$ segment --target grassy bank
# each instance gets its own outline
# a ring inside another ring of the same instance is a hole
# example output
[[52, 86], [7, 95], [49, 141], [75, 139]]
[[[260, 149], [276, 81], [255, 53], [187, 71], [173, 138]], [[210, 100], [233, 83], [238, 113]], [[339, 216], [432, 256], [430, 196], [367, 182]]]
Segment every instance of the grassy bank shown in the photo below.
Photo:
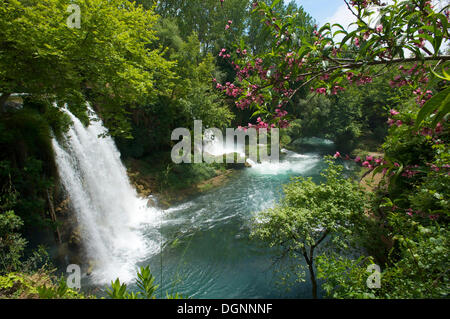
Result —
[[209, 164], [205, 163], [193, 164], [176, 164], [172, 163], [166, 154], [157, 154], [156, 156], [141, 159], [129, 158], [124, 161], [131, 182], [141, 196], [146, 197], [153, 195], [157, 197], [160, 206], [164, 208], [181, 201], [193, 195], [210, 190], [225, 184], [234, 173], [234, 169], [230, 169], [224, 164]]

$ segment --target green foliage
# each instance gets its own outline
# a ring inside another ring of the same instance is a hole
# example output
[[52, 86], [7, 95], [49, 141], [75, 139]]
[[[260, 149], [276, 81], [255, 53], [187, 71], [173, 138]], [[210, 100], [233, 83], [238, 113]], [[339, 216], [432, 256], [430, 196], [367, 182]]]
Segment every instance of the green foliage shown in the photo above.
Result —
[[419, 224], [401, 221], [404, 226], [408, 225], [410, 229], [405, 234], [394, 236], [399, 246], [391, 251], [391, 256], [381, 273], [381, 287], [376, 289], [367, 287], [366, 281], [368, 277], [367, 266], [373, 263], [372, 258], [361, 257], [355, 260], [340, 256], [322, 256], [318, 258], [319, 277], [326, 280], [323, 287], [329, 297], [338, 298], [379, 298], [383, 299], [426, 298], [443, 298], [448, 297], [448, 286], [449, 278], [447, 273], [449, 268], [448, 250], [449, 246], [449, 234], [447, 230], [437, 225], [424, 227]]
[[153, 283], [155, 279], [151, 273], [149, 268], [148, 266], [146, 267], [141, 267], [140, 272], [138, 272], [137, 277], [138, 275], [137, 284], [138, 288], [139, 288], [144, 299], [152, 299], [155, 292], [158, 286]]
[[[21, 299], [35, 298], [46, 299], [84, 299], [86, 296], [72, 289], [68, 288], [65, 280], [61, 277], [58, 282], [54, 283], [54, 277], [51, 273], [51, 271], [44, 271], [40, 270], [27, 274], [22, 272], [18, 273], [12, 272], [0, 277], [0, 298]], [[92, 296], [88, 296], [89, 298], [93, 298]]]
[[[431, 98], [422, 108], [419, 112], [417, 116], [415, 127], [416, 131], [420, 126], [420, 124], [424, 121], [427, 116], [433, 115], [433, 118], [431, 126], [434, 129], [438, 123], [450, 112], [450, 87], [447, 88], [440, 92], [436, 95]], [[450, 77], [447, 77], [446, 81], [450, 81]], [[432, 114], [436, 111], [437, 111], [437, 114]]]
[[47, 95], [61, 104], [68, 101], [73, 109], [77, 109], [82, 113], [86, 111], [85, 101], [87, 93], [94, 105], [101, 105], [103, 118], [113, 128], [110, 133], [125, 135], [127, 129], [124, 120], [123, 104], [132, 105], [156, 96], [156, 92], [164, 92], [169, 86], [166, 81], [171, 75], [170, 70], [171, 64], [164, 60], [159, 49], [149, 50], [146, 45], [156, 40], [155, 32], [152, 28], [158, 18], [151, 9], [145, 10], [128, 1], [116, 0], [106, 2], [99, 0], [82, 1], [78, 3], [81, 10], [81, 28], [68, 28], [66, 21], [69, 15], [67, 11], [68, 2], [61, 0], [26, 1], [0, 1], [0, 42], [2, 46], [0, 53], [0, 93], [27, 93], [39, 96]]
[[317, 257], [318, 278], [325, 280], [323, 281], [322, 287], [328, 297], [334, 298], [353, 299], [371, 299], [376, 298], [376, 289], [369, 289], [367, 286], [367, 279], [369, 275], [366, 268], [373, 263], [373, 259], [362, 256], [355, 260], [351, 259], [347, 257], [330, 254], [326, 255], [325, 254]]
[[220, 164], [214, 164], [199, 163], [195, 164], [175, 164], [171, 165], [163, 185], [177, 189], [184, 189], [200, 182], [217, 176], [216, 170], [221, 168]]
[[[139, 290], [137, 293], [128, 291], [126, 284], [122, 283], [117, 279], [111, 283], [111, 287], [106, 290], [109, 297], [113, 299], [156, 299], [155, 292], [158, 287], [159, 286], [154, 284], [155, 279], [151, 273], [149, 266], [141, 267], [137, 274], [138, 278], [136, 283]], [[182, 299], [183, 297], [177, 293], [175, 295], [171, 295], [167, 294], [167, 299]]]
[[0, 213], [0, 274], [18, 270], [21, 265], [21, 259], [23, 255], [23, 251], [27, 243], [27, 242], [20, 234], [16, 232], [23, 224], [22, 220], [11, 211], [8, 211]]
[[[349, 85], [356, 83], [362, 84], [371, 83], [375, 77], [394, 71], [394, 66], [400, 63], [417, 62], [417, 70], [406, 75], [402, 75], [395, 81], [404, 80], [411, 86], [429, 82], [426, 72], [421, 71], [434, 66], [436, 73], [443, 73], [448, 66], [449, 56], [443, 55], [440, 50], [448, 39], [447, 17], [428, 2], [424, 1], [381, 4], [377, 1], [355, 1], [347, 5], [357, 19], [350, 32], [340, 25], [327, 23], [318, 30], [312, 31], [304, 19], [297, 21], [298, 17], [302, 15], [302, 10], [295, 10], [290, 14], [278, 9], [279, 1], [259, 1], [254, 5], [253, 13], [256, 19], [260, 19], [260, 25], [267, 25], [270, 35], [265, 50], [258, 52], [251, 52], [251, 45], [242, 41], [236, 43], [234, 48], [254, 54], [241, 54], [232, 52], [231, 60], [241, 69], [248, 68], [253, 69], [236, 79], [234, 86], [241, 88], [240, 94], [236, 99], [238, 103], [253, 110], [267, 122], [278, 124], [284, 128], [285, 122], [280, 120], [276, 110], [290, 103], [296, 106], [296, 97], [306, 94], [307, 90], [326, 95], [335, 95]], [[342, 133], [342, 141], [358, 132], [355, 126]], [[437, 118], [442, 118], [447, 112], [445, 99], [439, 103], [441, 110]], [[379, 11], [380, 20], [378, 25], [373, 26], [373, 15]], [[427, 44], [433, 47], [434, 53], [427, 49]], [[412, 52], [411, 57], [405, 57], [405, 52]]]
[[[448, 232], [450, 183], [448, 171], [450, 155], [448, 144], [448, 124], [443, 122], [433, 130], [432, 126], [433, 118], [424, 118], [418, 133], [414, 124], [417, 118], [417, 105], [411, 101], [406, 101], [399, 107], [400, 113], [393, 117], [403, 125], [393, 125], [389, 130], [389, 134], [383, 146], [385, 158], [390, 164], [384, 165], [387, 170], [384, 180], [376, 191], [370, 210], [373, 218], [365, 226], [365, 234], [356, 236], [354, 240], [366, 249], [360, 258], [353, 259], [349, 256], [345, 257], [333, 255], [319, 258], [319, 277], [325, 280], [323, 287], [331, 298], [448, 298], [448, 267], [449, 236]], [[365, 283], [368, 275], [365, 271], [369, 261], [377, 263], [382, 267], [381, 280], [381, 289], [369, 289]], [[374, 238], [375, 246], [371, 243], [370, 238]]]
[[[252, 232], [252, 236], [267, 242], [270, 247], [279, 247], [281, 251], [281, 257], [289, 257], [295, 260], [304, 258], [309, 267], [314, 290], [315, 281], [313, 267], [315, 250], [321, 244], [337, 251], [348, 248], [350, 243], [349, 239], [361, 226], [364, 220], [365, 195], [359, 185], [349, 178], [345, 178], [342, 173], [343, 167], [335, 164], [330, 158], [327, 162], [329, 166], [321, 175], [325, 180], [319, 183], [313, 182], [311, 178], [306, 179], [302, 177], [295, 179], [284, 187], [284, 196], [280, 203], [273, 208], [259, 213]], [[299, 271], [297, 276], [303, 276], [303, 272]], [[302, 265], [297, 265], [300, 269], [305, 267]], [[299, 277], [300, 282], [305, 279]]]
[[[158, 1], [158, 5], [156, 8], [156, 12], [165, 18], [176, 17], [176, 22], [181, 32], [181, 38], [186, 39], [195, 32], [202, 46], [202, 52], [206, 52], [218, 51], [227, 41], [230, 45], [234, 39], [223, 31], [228, 20], [233, 20], [232, 29], [238, 34], [242, 34], [246, 26], [245, 22], [248, 16], [248, 9], [251, 1], [247, 0], [228, 0], [223, 2], [223, 4], [216, 0], [192, 0], [186, 1], [168, 0]], [[141, 2], [151, 2], [149, 1], [141, 0]]]
[[343, 167], [335, 164], [332, 160], [328, 160], [329, 167], [321, 174], [325, 181], [316, 184], [311, 178], [296, 178], [284, 187], [284, 197], [276, 207], [263, 212], [257, 217], [260, 222], [255, 224], [254, 236], [270, 241], [271, 246], [287, 242], [291, 245], [289, 249], [293, 252], [305, 249], [306, 246], [313, 246], [326, 234], [333, 238], [329, 243], [343, 248], [347, 247], [346, 242], [343, 238], [348, 234], [352, 233], [349, 223], [356, 228], [364, 216], [365, 196], [359, 185], [349, 178], [345, 178], [342, 173]]
[[45, 269], [48, 265], [48, 255], [44, 248], [40, 246], [29, 256], [25, 258], [25, 251], [28, 241], [24, 238], [20, 232], [24, 224], [23, 220], [11, 210], [16, 205], [17, 197], [17, 193], [10, 184], [8, 189], [4, 190], [0, 196], [0, 275], [3, 274], [19, 270], [25, 273], [32, 272], [38, 269]]
[[6, 295], [8, 297], [17, 298], [25, 292], [28, 296], [28, 294], [37, 294], [37, 289], [34, 284], [34, 283], [27, 279], [23, 274], [17, 273], [9, 273], [3, 276], [0, 276], [0, 295], [3, 299]]
[[156, 26], [157, 33], [160, 42], [164, 44], [167, 48], [164, 53], [164, 58], [176, 64], [175, 78], [171, 79], [171, 90], [169, 95], [161, 95], [156, 99], [130, 110], [130, 118], [132, 125], [133, 140], [121, 138], [117, 139], [118, 145], [125, 157], [130, 156], [137, 158], [142, 158], [157, 151], [169, 151], [172, 145], [170, 138], [171, 133], [175, 128], [182, 127], [193, 129], [194, 120], [202, 120], [204, 127], [212, 127], [223, 128], [229, 126], [234, 117], [225, 101], [213, 87], [212, 76], [222, 77], [216, 66], [214, 59], [211, 54], [206, 54], [201, 51], [200, 44], [197, 34], [191, 34], [184, 40], [176, 24], [172, 19], [161, 19]]
[[[46, 284], [45, 284], [36, 288], [37, 293], [40, 299], [85, 299], [86, 297], [85, 295], [75, 290], [68, 287], [67, 282], [64, 277], [61, 277], [55, 286], [55, 284], [51, 284], [48, 288]], [[89, 298], [93, 298], [90, 295]]]

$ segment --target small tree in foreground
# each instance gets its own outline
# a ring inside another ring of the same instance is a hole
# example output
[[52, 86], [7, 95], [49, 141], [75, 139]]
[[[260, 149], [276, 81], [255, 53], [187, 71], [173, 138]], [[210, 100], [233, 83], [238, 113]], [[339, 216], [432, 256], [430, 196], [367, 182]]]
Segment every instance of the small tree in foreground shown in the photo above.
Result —
[[317, 299], [317, 283], [314, 265], [318, 249], [322, 250], [325, 246], [329, 249], [338, 250], [347, 248], [352, 234], [362, 225], [365, 218], [365, 195], [359, 185], [349, 178], [345, 178], [342, 173], [343, 167], [335, 164], [333, 160], [327, 159], [329, 166], [321, 175], [325, 180], [320, 183], [316, 183], [310, 178], [306, 179], [302, 177], [296, 178], [284, 187], [284, 197], [279, 204], [272, 208], [259, 213], [251, 236], [269, 243], [270, 247], [281, 247], [279, 259], [290, 258], [294, 259], [303, 258], [307, 265], [299, 264], [301, 272], [296, 272], [298, 281], [304, 281], [306, 266], [309, 272], [312, 285], [312, 297]]

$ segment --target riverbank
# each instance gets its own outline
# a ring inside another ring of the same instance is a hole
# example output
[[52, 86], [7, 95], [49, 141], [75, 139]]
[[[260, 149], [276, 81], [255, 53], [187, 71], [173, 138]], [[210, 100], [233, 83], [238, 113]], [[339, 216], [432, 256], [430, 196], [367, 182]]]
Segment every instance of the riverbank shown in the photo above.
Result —
[[[357, 175], [359, 180], [360, 180], [360, 184], [366, 191], [371, 192], [378, 188], [383, 178], [383, 173], [379, 172], [375, 174], [371, 171], [370, 174], [368, 169], [361, 166]], [[384, 158], [384, 153], [377, 151], [362, 151], [356, 150], [354, 153], [364, 159], [366, 156], [370, 156], [374, 158]]]
[[170, 163], [168, 164], [162, 161], [150, 164], [148, 161], [139, 159], [130, 158], [124, 161], [130, 181], [137, 191], [140, 196], [146, 198], [153, 196], [149, 200], [149, 206], [156, 205], [164, 209], [198, 194], [223, 186], [229, 181], [232, 176], [236, 174], [237, 170], [228, 168], [223, 164], [208, 164], [204, 163], [198, 164], [182, 164], [178, 165]]

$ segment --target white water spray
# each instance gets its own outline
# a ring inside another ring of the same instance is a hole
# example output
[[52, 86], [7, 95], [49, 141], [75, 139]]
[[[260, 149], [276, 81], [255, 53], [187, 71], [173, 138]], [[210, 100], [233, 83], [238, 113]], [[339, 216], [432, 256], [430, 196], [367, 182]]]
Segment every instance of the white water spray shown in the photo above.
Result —
[[147, 258], [158, 251], [159, 243], [150, 240], [143, 235], [144, 228], [155, 225], [160, 215], [158, 210], [154, 208], [147, 208], [145, 200], [138, 197], [135, 189], [131, 186], [125, 169], [120, 159], [120, 155], [111, 137], [98, 137], [107, 132], [98, 117], [94, 115], [89, 126], [85, 127], [73, 114], [65, 110], [73, 122], [64, 142], [60, 144], [57, 140], [53, 138], [53, 143], [58, 171], [63, 185], [70, 198], [71, 205], [76, 214], [84, 246], [93, 267], [92, 278], [95, 283], [107, 283], [117, 278], [126, 282], [134, 279], [136, 272], [136, 263]]

